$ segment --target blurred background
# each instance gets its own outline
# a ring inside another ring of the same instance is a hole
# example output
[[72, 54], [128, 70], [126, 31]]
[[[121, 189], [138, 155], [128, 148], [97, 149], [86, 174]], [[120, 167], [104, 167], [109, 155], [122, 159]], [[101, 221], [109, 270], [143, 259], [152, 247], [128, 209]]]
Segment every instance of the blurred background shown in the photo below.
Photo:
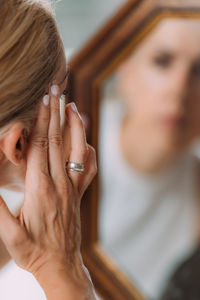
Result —
[[102, 0], [103, 1], [95, 0], [58, 0], [55, 5], [57, 23], [58, 23], [62, 38], [66, 49], [69, 54], [78, 52], [78, 51], [95, 32], [113, 15], [126, 0], [108, 0], [110, 1]]

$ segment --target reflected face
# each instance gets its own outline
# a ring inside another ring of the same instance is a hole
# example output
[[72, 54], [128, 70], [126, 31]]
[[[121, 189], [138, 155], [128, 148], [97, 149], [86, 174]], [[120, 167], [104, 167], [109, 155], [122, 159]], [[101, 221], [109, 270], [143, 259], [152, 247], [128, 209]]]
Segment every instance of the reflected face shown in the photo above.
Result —
[[132, 56], [119, 68], [117, 73], [119, 92], [124, 100], [127, 102], [129, 114], [139, 131], [144, 130], [148, 136], [165, 147], [176, 149], [186, 146], [198, 136], [200, 135], [200, 39], [200, 20], [166, 19], [157, 25], [156, 29], [141, 43]]

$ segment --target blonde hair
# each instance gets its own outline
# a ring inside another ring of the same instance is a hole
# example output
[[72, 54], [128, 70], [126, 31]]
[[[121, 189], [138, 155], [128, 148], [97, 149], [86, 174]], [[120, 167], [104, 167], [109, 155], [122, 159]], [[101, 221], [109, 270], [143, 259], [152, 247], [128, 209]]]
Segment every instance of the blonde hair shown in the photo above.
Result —
[[0, 0], [0, 133], [4, 132], [14, 121], [23, 121], [29, 128], [36, 116], [38, 105], [53, 79], [61, 66], [64, 50], [49, 1], [39, 0]]

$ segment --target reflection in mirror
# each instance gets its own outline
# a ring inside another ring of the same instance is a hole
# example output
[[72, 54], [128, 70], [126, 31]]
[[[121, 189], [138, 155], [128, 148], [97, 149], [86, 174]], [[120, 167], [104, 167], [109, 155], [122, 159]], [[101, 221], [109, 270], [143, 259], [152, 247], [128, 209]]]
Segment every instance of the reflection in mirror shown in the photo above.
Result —
[[99, 218], [99, 227], [100, 243], [116, 264], [143, 293], [149, 299], [159, 299], [168, 285], [172, 275], [187, 258], [193, 255], [199, 241], [199, 226], [198, 222], [199, 212], [199, 173], [200, 167], [197, 148], [200, 130], [200, 19], [172, 19], [168, 18], [161, 21], [156, 27], [120, 65], [104, 85], [102, 89], [102, 98], [100, 110], [99, 161], [101, 186]]

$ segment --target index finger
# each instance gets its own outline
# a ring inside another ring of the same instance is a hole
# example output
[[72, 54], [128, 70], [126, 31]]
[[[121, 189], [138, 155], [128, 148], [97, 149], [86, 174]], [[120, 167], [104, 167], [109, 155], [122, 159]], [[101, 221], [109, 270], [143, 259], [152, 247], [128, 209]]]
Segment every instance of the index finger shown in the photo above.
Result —
[[41, 104], [40, 105], [38, 113], [34, 127], [30, 137], [30, 141], [29, 146], [27, 153], [27, 173], [30, 169], [31, 173], [35, 170], [39, 170], [43, 173], [48, 174], [48, 137], [49, 117], [50, 113], [49, 106], [49, 95], [45, 95]]

